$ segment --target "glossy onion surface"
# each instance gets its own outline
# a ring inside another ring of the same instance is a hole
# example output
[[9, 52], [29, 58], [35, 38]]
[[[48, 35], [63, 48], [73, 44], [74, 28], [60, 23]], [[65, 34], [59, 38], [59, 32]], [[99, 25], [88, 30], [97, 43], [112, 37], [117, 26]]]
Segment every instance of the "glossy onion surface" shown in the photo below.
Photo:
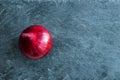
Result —
[[19, 39], [19, 46], [22, 53], [28, 57], [32, 59], [39, 59], [43, 57], [47, 54], [49, 54], [47, 53], [51, 50], [52, 46], [52, 37], [50, 33], [49, 33], [47, 29], [42, 26], [38, 25], [33, 25], [29, 27], [22, 32]]

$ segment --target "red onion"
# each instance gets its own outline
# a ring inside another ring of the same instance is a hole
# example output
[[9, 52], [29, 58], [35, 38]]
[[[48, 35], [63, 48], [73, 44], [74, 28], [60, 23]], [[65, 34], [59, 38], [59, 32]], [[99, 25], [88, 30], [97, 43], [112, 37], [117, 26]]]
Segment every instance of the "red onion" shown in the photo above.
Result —
[[52, 46], [52, 37], [50, 33], [49, 33], [47, 29], [42, 26], [38, 25], [33, 25], [29, 27], [22, 32], [19, 39], [19, 45], [21, 52], [27, 56], [28, 57], [32, 59], [39, 59], [43, 57], [47, 54], [49, 54], [47, 53], [51, 50]]

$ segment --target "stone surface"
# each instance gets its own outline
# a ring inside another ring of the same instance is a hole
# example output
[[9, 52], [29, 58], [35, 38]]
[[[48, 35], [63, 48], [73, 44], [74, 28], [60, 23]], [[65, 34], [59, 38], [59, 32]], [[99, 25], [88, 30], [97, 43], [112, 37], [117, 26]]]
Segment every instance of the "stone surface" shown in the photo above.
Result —
[[[0, 0], [0, 80], [120, 80], [120, 24], [120, 0]], [[51, 33], [53, 37], [53, 48], [51, 52], [44, 58], [40, 60], [31, 60], [22, 55], [18, 47], [18, 38], [21, 32], [28, 26], [35, 24], [39, 24], [45, 26]]]

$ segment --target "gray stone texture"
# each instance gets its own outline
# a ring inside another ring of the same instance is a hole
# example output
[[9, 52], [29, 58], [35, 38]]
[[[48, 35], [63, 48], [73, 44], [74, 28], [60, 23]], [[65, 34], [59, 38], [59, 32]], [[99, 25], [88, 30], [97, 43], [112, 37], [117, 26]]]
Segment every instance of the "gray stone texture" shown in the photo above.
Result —
[[[120, 0], [0, 0], [0, 80], [120, 80]], [[18, 45], [18, 39], [20, 34], [23, 30], [29, 26], [36, 24], [45, 26], [51, 33], [53, 38], [53, 47], [50, 53], [42, 59], [38, 60], [32, 60], [24, 56], [20, 51]]]

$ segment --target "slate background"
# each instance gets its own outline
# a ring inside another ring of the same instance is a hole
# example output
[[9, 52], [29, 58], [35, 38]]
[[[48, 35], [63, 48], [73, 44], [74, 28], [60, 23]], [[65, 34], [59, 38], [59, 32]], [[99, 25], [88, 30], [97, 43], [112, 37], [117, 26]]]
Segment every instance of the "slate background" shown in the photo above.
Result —
[[[120, 0], [0, 0], [0, 80], [120, 80]], [[53, 37], [53, 48], [51, 52], [44, 58], [40, 60], [33, 60], [29, 59], [22, 55], [18, 47], [18, 38], [21, 32], [30, 25], [34, 24], [39, 24], [45, 26], [51, 33]]]

